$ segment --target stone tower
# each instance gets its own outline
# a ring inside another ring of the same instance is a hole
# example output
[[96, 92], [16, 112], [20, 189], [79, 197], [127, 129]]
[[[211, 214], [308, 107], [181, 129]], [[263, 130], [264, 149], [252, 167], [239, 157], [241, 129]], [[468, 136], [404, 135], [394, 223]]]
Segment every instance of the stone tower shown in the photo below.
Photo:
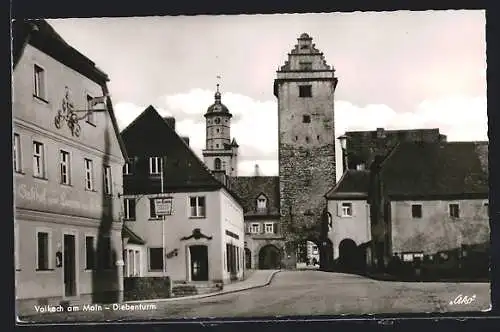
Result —
[[230, 132], [232, 115], [227, 108], [221, 101], [221, 94], [219, 90], [219, 84], [217, 84], [217, 90], [215, 94], [215, 101], [212, 105], [208, 107], [207, 111], [204, 115], [206, 119], [206, 147], [202, 152], [205, 163], [210, 170], [216, 173], [222, 173], [232, 177], [237, 176], [237, 167], [238, 145], [235, 139], [231, 140]]
[[[278, 100], [279, 136], [279, 168], [281, 211], [281, 221], [286, 243], [283, 265], [292, 269], [296, 264], [297, 250], [305, 250], [305, 240], [311, 240], [320, 246], [320, 252], [326, 257], [323, 250], [328, 246], [321, 231], [321, 223], [325, 215], [326, 201], [323, 195], [336, 183], [334, 108], [334, 95], [337, 83], [333, 68], [327, 65], [322, 52], [316, 49], [309, 34], [303, 33], [294, 48], [288, 55], [288, 60], [277, 72], [277, 77], [274, 82], [274, 94]], [[328, 247], [325, 254], [329, 255]]]

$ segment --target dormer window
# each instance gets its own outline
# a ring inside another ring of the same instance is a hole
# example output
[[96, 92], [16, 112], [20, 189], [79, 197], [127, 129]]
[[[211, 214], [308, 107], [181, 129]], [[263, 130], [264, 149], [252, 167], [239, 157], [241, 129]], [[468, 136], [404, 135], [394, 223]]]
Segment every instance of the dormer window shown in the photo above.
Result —
[[257, 199], [257, 209], [260, 210], [265, 210], [267, 207], [267, 199], [264, 195], [260, 195]]

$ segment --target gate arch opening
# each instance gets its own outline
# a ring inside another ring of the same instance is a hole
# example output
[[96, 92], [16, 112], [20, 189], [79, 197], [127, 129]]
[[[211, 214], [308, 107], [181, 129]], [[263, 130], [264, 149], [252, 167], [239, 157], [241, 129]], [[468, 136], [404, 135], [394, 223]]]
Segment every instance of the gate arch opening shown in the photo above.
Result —
[[280, 269], [281, 263], [281, 251], [275, 245], [269, 244], [261, 248], [259, 252], [259, 269]]
[[355, 241], [349, 238], [347, 238], [342, 240], [339, 244], [339, 256], [338, 260], [339, 266], [343, 272], [356, 272], [360, 270], [364, 264], [364, 260], [360, 250], [358, 246], [356, 245]]

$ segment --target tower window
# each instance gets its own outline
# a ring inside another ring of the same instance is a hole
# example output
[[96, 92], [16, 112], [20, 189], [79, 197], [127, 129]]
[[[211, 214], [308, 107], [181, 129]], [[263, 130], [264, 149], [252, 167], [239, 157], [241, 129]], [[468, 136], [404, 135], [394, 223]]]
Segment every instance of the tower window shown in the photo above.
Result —
[[312, 86], [310, 85], [301, 85], [303, 86], [299, 86], [299, 97], [305, 98], [306, 97], [311, 97], [312, 95]]
[[216, 144], [216, 148], [219, 148], [219, 144]]
[[306, 136], [305, 139], [306, 143], [309, 143], [309, 137]]
[[[305, 71], [311, 71], [312, 69], [312, 63], [310, 62], [300, 62], [299, 67], [300, 65], [300, 70]], [[307, 46], [306, 47], [307, 49]]]
[[303, 123], [310, 123], [311, 121], [310, 115], [303, 115]]
[[317, 139], [319, 142], [320, 138], [320, 137], [321, 136], [317, 135]]
[[298, 136], [295, 136], [295, 141], [299, 140], [298, 139]]
[[219, 129], [217, 127], [216, 132], [219, 133]]
[[215, 170], [220, 170], [221, 168], [221, 160], [218, 158], [217, 157], [214, 161], [214, 166]]

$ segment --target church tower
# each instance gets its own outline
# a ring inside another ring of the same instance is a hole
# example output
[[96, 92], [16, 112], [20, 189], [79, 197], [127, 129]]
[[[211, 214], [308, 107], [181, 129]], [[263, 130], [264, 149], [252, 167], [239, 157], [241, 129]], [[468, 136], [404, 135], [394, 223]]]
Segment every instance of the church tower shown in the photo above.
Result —
[[288, 60], [277, 72], [277, 77], [274, 82], [274, 93], [278, 101], [279, 137], [279, 173], [280, 185], [281, 221], [286, 243], [284, 265], [290, 268], [294, 268], [301, 246], [303, 251], [307, 240], [314, 241], [320, 248], [320, 260], [329, 259], [330, 251], [325, 235], [321, 231], [321, 224], [325, 217], [326, 202], [324, 195], [336, 182], [334, 107], [334, 95], [338, 80], [334, 74], [334, 69], [327, 64], [322, 53], [316, 48], [308, 34], [303, 32], [294, 48], [288, 55]]
[[207, 111], [204, 115], [206, 119], [206, 147], [202, 152], [205, 164], [213, 172], [219, 175], [224, 174], [231, 177], [237, 176], [237, 167], [238, 145], [235, 139], [231, 140], [230, 132], [232, 115], [229, 110], [221, 101], [221, 94], [219, 90], [219, 84], [217, 84], [217, 90], [215, 94], [215, 101], [212, 105], [208, 107]]

